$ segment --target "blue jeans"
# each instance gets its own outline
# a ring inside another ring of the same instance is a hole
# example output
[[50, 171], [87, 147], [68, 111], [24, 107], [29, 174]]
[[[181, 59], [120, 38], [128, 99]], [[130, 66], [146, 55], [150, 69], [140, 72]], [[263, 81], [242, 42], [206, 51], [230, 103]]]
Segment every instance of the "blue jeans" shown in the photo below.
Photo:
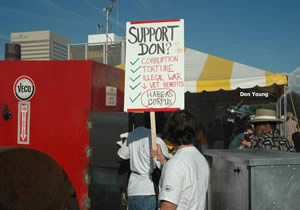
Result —
[[157, 206], [156, 203], [156, 199], [155, 195], [148, 195], [146, 196], [128, 196], [128, 206], [129, 210], [155, 210]]

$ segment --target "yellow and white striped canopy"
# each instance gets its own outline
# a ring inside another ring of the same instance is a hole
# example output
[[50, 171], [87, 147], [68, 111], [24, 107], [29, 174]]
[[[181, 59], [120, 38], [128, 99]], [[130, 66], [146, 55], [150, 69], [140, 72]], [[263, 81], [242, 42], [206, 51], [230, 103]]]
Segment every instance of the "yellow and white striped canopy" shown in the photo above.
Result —
[[234, 90], [238, 88], [245, 89], [252, 88], [256, 86], [264, 87], [274, 85], [272, 84], [282, 85], [287, 84], [287, 75], [283, 74], [277, 74], [266, 71], [256, 68], [245, 65], [197, 51], [192, 49], [187, 48], [185, 52], [185, 91], [192, 92], [213, 91], [217, 91], [221, 89], [226, 90]]
[[[189, 92], [193, 93], [205, 91], [217, 91], [221, 89], [226, 90], [234, 90], [238, 88], [244, 89], [253, 88], [257, 86], [262, 87], [266, 87], [270, 86], [274, 84], [279, 85], [283, 85], [288, 84], [287, 75], [285, 74], [278, 74], [266, 71], [253, 67], [245, 65], [221, 58], [188, 48], [185, 48], [185, 60], [184, 64], [185, 68], [185, 92]], [[122, 65], [117, 66], [118, 68], [125, 69], [125, 64], [120, 64]]]

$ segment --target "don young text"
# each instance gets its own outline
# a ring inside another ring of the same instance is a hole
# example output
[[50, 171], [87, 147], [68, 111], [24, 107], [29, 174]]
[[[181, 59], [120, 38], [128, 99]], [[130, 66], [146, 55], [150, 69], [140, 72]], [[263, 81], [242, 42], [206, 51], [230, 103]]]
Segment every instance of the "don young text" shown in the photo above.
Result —
[[263, 97], [268, 98], [268, 93], [266, 92], [267, 93], [253, 92], [240, 92], [240, 97]]

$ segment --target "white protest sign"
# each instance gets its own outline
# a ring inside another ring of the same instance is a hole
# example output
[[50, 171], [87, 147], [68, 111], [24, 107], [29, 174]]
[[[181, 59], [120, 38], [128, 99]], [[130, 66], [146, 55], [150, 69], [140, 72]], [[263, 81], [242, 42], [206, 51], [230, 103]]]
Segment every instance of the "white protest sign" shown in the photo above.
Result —
[[126, 58], [124, 111], [130, 112], [139, 111], [171, 111], [179, 109], [184, 109], [184, 19], [177, 19], [175, 20], [152, 21], [138, 22], [128, 22], [126, 32]]

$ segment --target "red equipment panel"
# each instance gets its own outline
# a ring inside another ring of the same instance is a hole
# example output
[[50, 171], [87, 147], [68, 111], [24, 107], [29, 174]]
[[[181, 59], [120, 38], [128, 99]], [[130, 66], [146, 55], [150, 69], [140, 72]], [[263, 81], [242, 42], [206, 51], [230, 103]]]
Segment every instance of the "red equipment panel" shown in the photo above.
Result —
[[[87, 126], [90, 116], [90, 112], [114, 112], [123, 110], [124, 86], [124, 71], [113, 67], [91, 61], [0, 61], [0, 105], [1, 115], [7, 112], [11, 112], [11, 119], [4, 119], [6, 116], [1, 116], [0, 121], [0, 146], [21, 147], [36, 149], [46, 154], [56, 161], [64, 169], [76, 191], [78, 201], [80, 208], [82, 208], [84, 199], [88, 192], [88, 187], [84, 182], [84, 174], [87, 170], [89, 161], [86, 155], [86, 150], [89, 145], [89, 131]], [[107, 91], [110, 92], [110, 106], [106, 106], [107, 101], [106, 98]]]

